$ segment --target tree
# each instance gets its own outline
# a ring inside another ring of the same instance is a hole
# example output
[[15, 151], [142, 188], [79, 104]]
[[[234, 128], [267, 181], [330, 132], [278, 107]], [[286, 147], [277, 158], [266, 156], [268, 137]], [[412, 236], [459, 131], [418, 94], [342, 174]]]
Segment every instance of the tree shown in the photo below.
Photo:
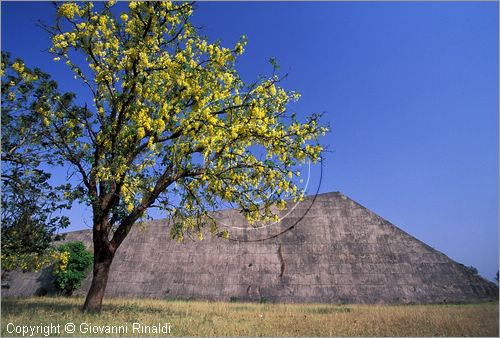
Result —
[[2, 53], [2, 107], [2, 137], [1, 141], [2, 149], [1, 157], [2, 165], [2, 192], [1, 196], [2, 208], [1, 214], [2, 224], [1, 228], [2, 270], [7, 271], [17, 268], [24, 270], [37, 270], [51, 263], [54, 253], [50, 246], [54, 232], [58, 229], [66, 227], [69, 222], [68, 217], [60, 216], [59, 211], [70, 207], [71, 203], [65, 200], [61, 194], [64, 187], [53, 187], [49, 184], [50, 174], [39, 166], [46, 155], [41, 145], [40, 130], [36, 128], [36, 117], [29, 113], [34, 99], [39, 95], [53, 93], [56, 84], [50, 81], [49, 77], [38, 69], [33, 70], [27, 69], [19, 59], [12, 62], [8, 53]]
[[40, 96], [32, 108], [39, 121], [44, 143], [58, 161], [70, 164], [82, 180], [68, 192], [78, 192], [77, 196], [92, 207], [94, 258], [92, 283], [83, 310], [100, 310], [111, 264], [117, 250], [136, 222], [146, 216], [149, 208], [160, 208], [175, 221], [170, 234], [181, 241], [185, 232], [194, 232], [201, 238], [204, 224], [216, 235], [228, 236], [227, 232], [219, 230], [209, 212], [226, 203], [238, 207], [250, 222], [277, 219], [273, 206], [284, 208], [285, 199], [300, 199], [301, 191], [294, 182], [297, 166], [307, 161], [318, 161], [323, 150], [316, 139], [328, 130], [318, 124], [319, 115], [312, 115], [302, 122], [286, 110], [287, 104], [300, 96], [278, 86], [280, 79], [275, 73], [246, 85], [235, 69], [235, 59], [244, 52], [245, 36], [231, 49], [203, 38], [189, 20], [194, 7], [189, 3], [153, 2], [130, 2], [126, 11], [120, 13], [113, 3], [98, 5], [88, 2], [83, 4], [65, 3], [58, 5], [56, 25], [44, 27], [52, 35], [54, 61], [63, 60], [88, 89], [94, 99], [79, 109], [69, 105], [62, 97]]
[[93, 257], [91, 253], [85, 247], [84, 243], [80, 241], [72, 241], [58, 246], [57, 249], [61, 255], [54, 269], [55, 284], [58, 289], [63, 291], [67, 296], [71, 296], [74, 291], [80, 288], [82, 282], [85, 278], [89, 269], [92, 265]]
[[474, 275], [478, 275], [479, 271], [478, 273], [477, 267], [476, 269], [474, 266], [465, 266], [465, 269], [469, 272]]

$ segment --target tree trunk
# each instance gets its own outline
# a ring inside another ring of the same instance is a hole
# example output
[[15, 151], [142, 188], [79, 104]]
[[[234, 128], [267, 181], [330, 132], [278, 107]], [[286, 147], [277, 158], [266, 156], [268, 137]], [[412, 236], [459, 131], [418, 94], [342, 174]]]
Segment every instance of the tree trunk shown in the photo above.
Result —
[[93, 277], [92, 282], [83, 307], [83, 311], [87, 311], [100, 312], [110, 269], [114, 256], [114, 252], [110, 251], [108, 248], [96, 247], [98, 241], [94, 241], [94, 254]]
[[83, 307], [83, 311], [87, 311], [100, 312], [109, 274], [110, 268], [115, 254], [122, 242], [128, 234], [132, 226], [138, 218], [142, 216], [148, 206], [146, 206], [136, 209], [122, 221], [114, 233], [111, 242], [108, 237], [110, 228], [109, 220], [107, 215], [109, 210], [104, 217], [100, 208], [94, 206], [94, 221], [93, 234], [94, 254], [93, 277], [92, 282]]

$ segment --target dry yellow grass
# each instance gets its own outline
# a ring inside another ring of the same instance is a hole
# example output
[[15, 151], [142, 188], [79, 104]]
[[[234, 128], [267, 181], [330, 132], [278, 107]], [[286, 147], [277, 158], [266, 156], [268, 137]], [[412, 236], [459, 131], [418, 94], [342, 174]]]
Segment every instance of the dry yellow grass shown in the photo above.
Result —
[[[132, 331], [132, 323], [137, 322], [147, 325], [153, 325], [170, 323], [171, 329], [170, 335], [177, 336], [498, 336], [499, 331], [498, 302], [490, 303], [455, 305], [410, 305], [390, 306], [374, 305], [276, 304], [235, 303], [221, 302], [148, 300], [142, 299], [107, 299], [101, 314], [81, 313], [82, 298], [59, 298], [40, 297], [40, 298], [2, 299], [2, 336], [17, 335], [7, 332], [7, 326], [10, 322], [17, 326], [28, 325], [36, 325], [61, 324], [61, 335], [72, 336], [62, 329], [67, 322], [76, 323], [76, 336], [90, 335], [79, 331], [80, 323], [87, 323], [99, 327], [107, 325], [126, 325], [128, 329], [126, 336], [139, 335]], [[96, 333], [95, 336], [113, 336], [113, 334]]]

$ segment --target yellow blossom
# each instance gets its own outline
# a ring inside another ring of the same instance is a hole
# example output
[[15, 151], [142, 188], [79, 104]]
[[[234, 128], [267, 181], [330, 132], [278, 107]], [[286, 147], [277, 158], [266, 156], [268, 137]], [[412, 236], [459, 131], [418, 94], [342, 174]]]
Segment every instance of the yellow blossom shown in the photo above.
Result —
[[140, 127], [139, 129], [138, 127], [137, 134], [138, 139], [140, 139], [144, 138], [145, 134], [145, 129], [142, 127]]
[[75, 3], [63, 3], [59, 8], [57, 14], [71, 20], [74, 18], [75, 14], [77, 14], [79, 10], [79, 6]]
[[24, 65], [23, 63], [19, 61], [15, 61], [12, 65], [12, 69], [19, 73], [19, 74], [23, 72], [24, 70]]
[[276, 88], [274, 84], [272, 84], [269, 89], [270, 92], [272, 96], [276, 95], [277, 91], [276, 92]]

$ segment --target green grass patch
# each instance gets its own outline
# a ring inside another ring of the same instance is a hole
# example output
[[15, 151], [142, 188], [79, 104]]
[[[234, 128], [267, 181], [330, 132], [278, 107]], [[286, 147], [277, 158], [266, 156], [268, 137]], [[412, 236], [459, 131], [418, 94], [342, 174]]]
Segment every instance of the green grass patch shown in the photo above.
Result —
[[317, 307], [308, 307], [304, 308], [304, 312], [314, 314], [323, 314], [340, 313], [349, 312], [352, 310], [348, 307], [342, 306], [319, 306]]

